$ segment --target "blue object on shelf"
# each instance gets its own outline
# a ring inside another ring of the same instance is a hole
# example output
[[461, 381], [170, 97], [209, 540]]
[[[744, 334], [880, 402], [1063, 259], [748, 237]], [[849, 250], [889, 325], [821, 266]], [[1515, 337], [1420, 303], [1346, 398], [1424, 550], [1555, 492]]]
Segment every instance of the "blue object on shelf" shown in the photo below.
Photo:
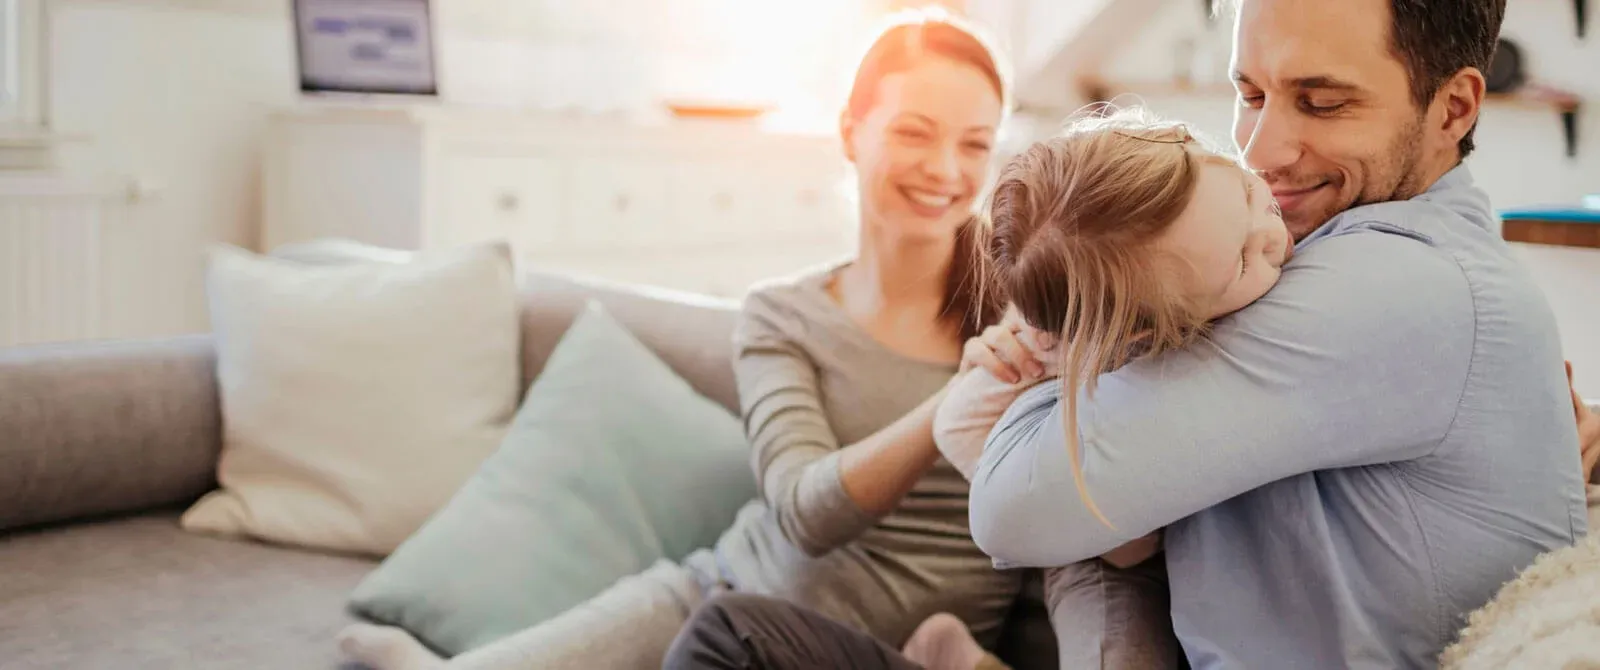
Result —
[[1556, 206], [1552, 207], [1520, 208], [1502, 210], [1500, 214], [1502, 220], [1537, 220], [1570, 223], [1577, 223], [1600, 224], [1600, 209], [1594, 209], [1571, 206]]

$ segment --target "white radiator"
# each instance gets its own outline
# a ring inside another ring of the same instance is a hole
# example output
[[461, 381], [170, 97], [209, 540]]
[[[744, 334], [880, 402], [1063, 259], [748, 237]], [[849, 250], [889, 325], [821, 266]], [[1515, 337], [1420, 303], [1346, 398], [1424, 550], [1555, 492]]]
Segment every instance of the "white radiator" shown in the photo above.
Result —
[[125, 201], [107, 184], [55, 178], [0, 175], [0, 346], [89, 339], [103, 336], [104, 288], [101, 281], [103, 231], [118, 216]]

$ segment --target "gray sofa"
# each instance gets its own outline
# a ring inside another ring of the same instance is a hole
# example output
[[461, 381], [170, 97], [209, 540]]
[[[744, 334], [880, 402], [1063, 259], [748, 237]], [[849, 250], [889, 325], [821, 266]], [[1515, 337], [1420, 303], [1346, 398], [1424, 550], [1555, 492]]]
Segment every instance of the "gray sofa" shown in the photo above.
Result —
[[[202, 335], [155, 341], [105, 342], [0, 349], [0, 666], [7, 669], [186, 668], [331, 668], [339, 665], [332, 637], [352, 618], [344, 610], [347, 594], [376, 564], [369, 560], [193, 535], [179, 530], [176, 519], [185, 506], [213, 488], [220, 443], [220, 417], [210, 337]], [[729, 351], [735, 306], [714, 299], [530, 273], [524, 286], [522, 374], [530, 382], [585, 300], [595, 298], [700, 391], [732, 409], [736, 406]], [[1053, 642], [1034, 581], [1029, 595], [1019, 600], [1000, 652], [1017, 667], [1054, 667]]]

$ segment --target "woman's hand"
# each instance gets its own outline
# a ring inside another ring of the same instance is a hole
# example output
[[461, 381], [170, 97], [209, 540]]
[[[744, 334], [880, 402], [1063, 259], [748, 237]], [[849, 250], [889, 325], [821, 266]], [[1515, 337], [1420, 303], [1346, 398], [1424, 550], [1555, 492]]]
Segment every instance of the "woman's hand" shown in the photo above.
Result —
[[1600, 463], [1600, 416], [1594, 414], [1572, 386], [1573, 379], [1571, 363], [1567, 361], [1566, 368], [1571, 396], [1578, 428], [1583, 480], [1587, 483], [1594, 480], [1597, 463]]
[[975, 367], [984, 368], [1001, 381], [1011, 384], [1027, 381], [1037, 381], [1052, 375], [1046, 365], [1053, 357], [1048, 354], [1055, 349], [1055, 337], [1029, 326], [1014, 308], [1009, 308], [1000, 323], [985, 329], [982, 334], [967, 341], [964, 347], [959, 371], [963, 373]]

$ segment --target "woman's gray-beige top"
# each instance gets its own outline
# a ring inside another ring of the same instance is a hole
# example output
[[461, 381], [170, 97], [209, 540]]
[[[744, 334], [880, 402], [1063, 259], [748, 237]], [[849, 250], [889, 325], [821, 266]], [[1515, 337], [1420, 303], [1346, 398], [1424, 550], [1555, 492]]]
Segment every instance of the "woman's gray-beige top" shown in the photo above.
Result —
[[716, 546], [723, 576], [739, 590], [783, 597], [865, 630], [891, 644], [900, 645], [924, 618], [944, 610], [965, 620], [982, 643], [993, 642], [1021, 586], [1022, 571], [998, 571], [969, 535], [967, 481], [941, 458], [890, 513], [877, 518], [862, 511], [846, 494], [840, 479], [840, 448], [861, 441], [910, 412], [951, 380], [957, 366], [905, 357], [880, 344], [839, 307], [826, 288], [837, 266], [760, 287], [747, 297], [735, 335], [736, 377], [761, 498], [747, 506]]

